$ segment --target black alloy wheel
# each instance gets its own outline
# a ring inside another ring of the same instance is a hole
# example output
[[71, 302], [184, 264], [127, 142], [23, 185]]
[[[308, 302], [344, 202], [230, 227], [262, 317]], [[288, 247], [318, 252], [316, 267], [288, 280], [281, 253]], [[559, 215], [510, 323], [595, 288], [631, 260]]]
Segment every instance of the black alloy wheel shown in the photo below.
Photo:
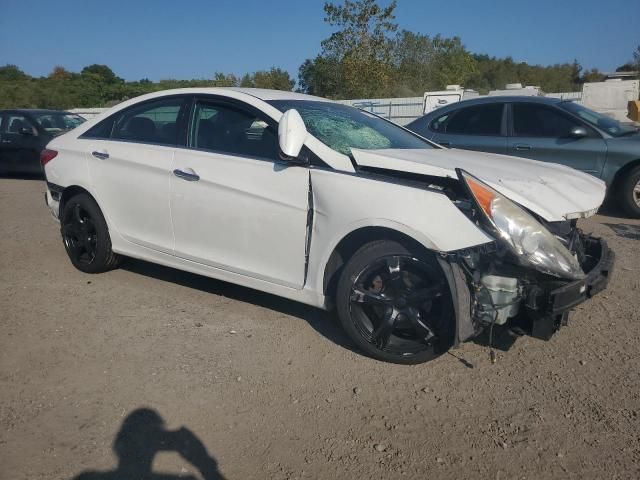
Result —
[[65, 217], [62, 222], [61, 229], [64, 245], [67, 252], [70, 258], [74, 264], [89, 265], [96, 260], [97, 246], [97, 233], [95, 224], [89, 213], [79, 203], [75, 203], [72, 207], [65, 212]]
[[348, 281], [339, 286], [338, 310], [345, 329], [360, 347], [375, 358], [396, 363], [420, 363], [434, 358], [448, 349], [452, 339], [453, 311], [449, 286], [440, 267], [434, 258], [421, 252], [412, 252], [401, 245], [390, 241], [370, 243], [355, 254], [344, 269], [349, 271]]
[[73, 265], [78, 269], [87, 273], [98, 273], [107, 271], [117, 267], [121, 261], [121, 257], [113, 252], [111, 246], [111, 240], [106, 222], [103, 215], [94, 199], [86, 193], [81, 193], [68, 199], [64, 204], [61, 214], [61, 233], [65, 249]]

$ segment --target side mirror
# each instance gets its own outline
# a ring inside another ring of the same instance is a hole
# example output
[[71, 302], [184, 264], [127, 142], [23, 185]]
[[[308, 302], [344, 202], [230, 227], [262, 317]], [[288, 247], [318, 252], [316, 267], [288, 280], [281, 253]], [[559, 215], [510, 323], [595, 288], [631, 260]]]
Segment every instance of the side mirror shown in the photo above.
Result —
[[587, 137], [588, 133], [585, 127], [580, 126], [576, 126], [571, 129], [570, 133], [570, 137], [577, 139]]
[[298, 157], [305, 141], [307, 136], [307, 131], [303, 120], [298, 111], [294, 109], [290, 109], [284, 113], [279, 123], [278, 130], [278, 139], [280, 149], [285, 156], [293, 159]]
[[33, 129], [31, 128], [25, 127], [21, 127], [18, 133], [21, 135], [33, 136], [35, 135]]

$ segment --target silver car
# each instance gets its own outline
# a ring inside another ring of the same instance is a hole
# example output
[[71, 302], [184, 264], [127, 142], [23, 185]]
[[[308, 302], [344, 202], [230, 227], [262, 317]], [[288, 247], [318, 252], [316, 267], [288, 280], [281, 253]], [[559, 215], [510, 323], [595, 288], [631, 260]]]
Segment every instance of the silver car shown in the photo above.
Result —
[[593, 175], [605, 181], [610, 193], [627, 213], [635, 218], [640, 218], [640, 134], [637, 127], [624, 125], [604, 115], [600, 114], [571, 101], [545, 97], [485, 97], [462, 101], [438, 109], [410, 123], [407, 128], [444, 146], [510, 155], [548, 162], [560, 163]]

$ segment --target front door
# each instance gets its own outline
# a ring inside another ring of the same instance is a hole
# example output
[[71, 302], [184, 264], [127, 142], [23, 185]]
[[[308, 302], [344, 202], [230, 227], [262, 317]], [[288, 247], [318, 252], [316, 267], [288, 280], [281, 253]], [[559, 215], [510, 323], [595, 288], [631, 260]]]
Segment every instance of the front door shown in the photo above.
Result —
[[[509, 140], [509, 154], [526, 158], [548, 162], [559, 163], [599, 177], [606, 161], [607, 145], [599, 133], [555, 108], [550, 106], [531, 103], [512, 103], [512, 122]], [[570, 134], [573, 127], [584, 127], [588, 133], [587, 137], [577, 138], [572, 138]]]
[[219, 100], [202, 100], [195, 104], [189, 136], [189, 149], [177, 149], [171, 183], [171, 208], [175, 239], [175, 254], [182, 258], [237, 273], [295, 288], [301, 288], [304, 282], [305, 244], [309, 183], [308, 171], [306, 167], [283, 164], [278, 158], [277, 125], [247, 105]]

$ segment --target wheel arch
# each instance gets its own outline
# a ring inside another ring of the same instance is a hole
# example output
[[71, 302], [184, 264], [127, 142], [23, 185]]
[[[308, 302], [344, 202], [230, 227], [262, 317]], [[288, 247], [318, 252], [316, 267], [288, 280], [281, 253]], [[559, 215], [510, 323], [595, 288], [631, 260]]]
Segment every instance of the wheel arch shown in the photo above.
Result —
[[96, 203], [98, 203], [95, 197], [86, 189], [78, 185], [70, 185], [63, 189], [59, 203], [59, 213], [61, 217], [65, 205], [67, 201], [75, 195], [83, 193], [89, 195]]
[[417, 240], [407, 233], [395, 228], [389, 226], [370, 225], [357, 228], [345, 234], [334, 246], [326, 262], [324, 261], [322, 281], [322, 291], [325, 296], [334, 299], [338, 281], [343, 268], [346, 263], [358, 249], [367, 243], [378, 240], [393, 240], [412, 248], [422, 249], [435, 254], [436, 250], [429, 246]]
[[625, 175], [635, 168], [640, 167], [640, 158], [628, 162], [619, 169], [618, 169], [614, 176], [610, 187], [612, 190], [620, 188], [620, 184], [624, 179]]

